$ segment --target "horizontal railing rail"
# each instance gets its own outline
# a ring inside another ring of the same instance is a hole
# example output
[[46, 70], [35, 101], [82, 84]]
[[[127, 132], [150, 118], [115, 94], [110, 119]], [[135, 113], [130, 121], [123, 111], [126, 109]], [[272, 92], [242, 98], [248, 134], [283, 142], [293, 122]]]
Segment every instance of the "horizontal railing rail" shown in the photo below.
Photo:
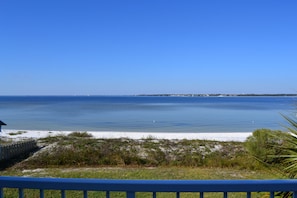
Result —
[[260, 192], [267, 192], [271, 198], [275, 197], [275, 192], [291, 192], [293, 198], [297, 198], [297, 180], [121, 180], [99, 179], [80, 179], [58, 178], [43, 178], [21, 177], [0, 177], [0, 198], [5, 198], [5, 190], [12, 188], [18, 189], [18, 197], [21, 198], [25, 197], [24, 189], [36, 189], [40, 191], [40, 197], [44, 197], [44, 191], [49, 190], [58, 190], [60, 193], [59, 197], [66, 198], [66, 191], [82, 191], [83, 197], [88, 198], [88, 191], [101, 191], [105, 192], [105, 197], [109, 198], [111, 192], [124, 192], [126, 193], [125, 197], [130, 198], [136, 198], [136, 193], [143, 192], [148, 192], [152, 193], [152, 197], [157, 197], [157, 193], [164, 192], [173, 192], [177, 198], [181, 196], [179, 194], [188, 192], [199, 193], [199, 198], [203, 198], [205, 193], [214, 192], [220, 192], [226, 198], [228, 197], [228, 193], [241, 192], [246, 193], [245, 197], [251, 197], [253, 192], [259, 193]]

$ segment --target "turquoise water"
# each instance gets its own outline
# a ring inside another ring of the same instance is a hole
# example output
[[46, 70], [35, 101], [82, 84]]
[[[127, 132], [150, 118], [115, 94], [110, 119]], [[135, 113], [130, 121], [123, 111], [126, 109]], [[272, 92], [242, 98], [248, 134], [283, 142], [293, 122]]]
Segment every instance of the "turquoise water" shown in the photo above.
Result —
[[2, 96], [0, 99], [0, 119], [8, 124], [2, 128], [7, 129], [39, 130], [102, 131], [128, 131], [135, 132], [139, 131], [148, 132], [250, 132], [258, 128], [283, 129], [286, 124], [280, 114], [293, 115], [296, 109], [297, 97], [161, 97], [139, 96], [59, 96]]

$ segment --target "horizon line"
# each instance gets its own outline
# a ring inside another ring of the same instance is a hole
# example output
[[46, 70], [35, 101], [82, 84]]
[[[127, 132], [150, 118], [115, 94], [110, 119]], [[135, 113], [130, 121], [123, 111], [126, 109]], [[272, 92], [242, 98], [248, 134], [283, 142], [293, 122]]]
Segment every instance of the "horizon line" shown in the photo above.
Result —
[[54, 96], [52, 97], [59, 96], [69, 96], [73, 97], [78, 96], [83, 96], [87, 97], [92, 96], [221, 96], [270, 96], [297, 96], [297, 93], [143, 93], [141, 94], [14, 94], [0, 95], [0, 97], [16, 97], [21, 96], [25, 97], [36, 96], [34, 97], [43, 96]]

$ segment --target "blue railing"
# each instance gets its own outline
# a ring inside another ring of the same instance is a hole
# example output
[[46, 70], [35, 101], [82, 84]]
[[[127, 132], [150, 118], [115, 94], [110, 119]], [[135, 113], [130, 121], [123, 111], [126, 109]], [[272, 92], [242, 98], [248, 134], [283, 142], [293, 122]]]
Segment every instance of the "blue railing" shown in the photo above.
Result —
[[82, 197], [87, 198], [90, 191], [104, 191], [104, 197], [109, 198], [112, 192], [124, 192], [126, 198], [132, 198], [136, 197], [136, 193], [143, 192], [150, 192], [152, 197], [157, 197], [158, 193], [167, 192], [173, 192], [175, 197], [180, 197], [181, 193], [185, 193], [190, 192], [197, 193], [197, 197], [203, 198], [205, 193], [214, 192], [218, 192], [222, 193], [222, 197], [227, 198], [230, 193], [244, 193], [244, 197], [251, 198], [253, 193], [265, 192], [270, 195], [265, 197], [275, 198], [275, 192], [291, 192], [293, 198], [297, 198], [297, 180], [124, 180], [90, 179], [77, 179], [55, 178], [40, 178], [18, 177], [0, 177], [0, 198], [4, 198], [8, 189], [16, 189], [19, 198], [27, 197], [25, 190], [32, 189], [37, 189], [40, 198], [45, 197], [45, 191], [50, 190], [59, 190], [59, 197], [66, 198], [66, 191], [81, 191]]

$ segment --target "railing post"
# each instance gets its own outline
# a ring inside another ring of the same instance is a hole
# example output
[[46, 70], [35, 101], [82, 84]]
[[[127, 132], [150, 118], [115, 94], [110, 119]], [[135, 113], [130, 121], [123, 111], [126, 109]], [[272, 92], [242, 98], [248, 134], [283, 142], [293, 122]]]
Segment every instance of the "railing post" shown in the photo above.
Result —
[[3, 188], [0, 188], [0, 198], [4, 198]]
[[84, 196], [82, 197], [87, 198], [88, 196], [88, 191], [86, 190], [83, 191]]
[[66, 190], [61, 190], [61, 198], [66, 198], [65, 191]]
[[135, 192], [126, 192], [126, 197], [129, 198], [135, 198]]
[[251, 198], [251, 192], [247, 192], [247, 198]]
[[40, 194], [40, 198], [44, 198], [44, 190], [42, 189], [40, 189], [40, 193], [38, 194]]
[[158, 197], [156, 196], [156, 192], [153, 192], [153, 198], [154, 198]]
[[270, 198], [274, 198], [274, 192], [270, 192]]
[[204, 192], [200, 192], [200, 198], [204, 198]]
[[110, 191], [106, 191], [106, 198], [110, 198]]
[[224, 192], [224, 198], [228, 198], [228, 193], [226, 192]]
[[297, 191], [294, 191], [293, 194], [293, 198], [297, 198]]
[[176, 192], [176, 198], [180, 198], [180, 192]]
[[19, 198], [24, 198], [24, 192], [22, 188], [19, 188]]

